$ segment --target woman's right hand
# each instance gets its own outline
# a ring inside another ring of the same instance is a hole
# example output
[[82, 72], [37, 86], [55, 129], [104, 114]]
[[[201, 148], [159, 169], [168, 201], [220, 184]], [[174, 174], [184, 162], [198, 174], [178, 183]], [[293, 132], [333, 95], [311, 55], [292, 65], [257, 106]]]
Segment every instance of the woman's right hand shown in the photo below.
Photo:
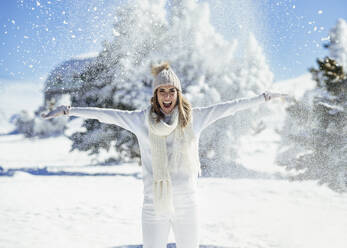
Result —
[[48, 119], [64, 115], [68, 115], [71, 107], [69, 106], [62, 105], [60, 106], [46, 114], [44, 113], [41, 114], [41, 117], [45, 119]]

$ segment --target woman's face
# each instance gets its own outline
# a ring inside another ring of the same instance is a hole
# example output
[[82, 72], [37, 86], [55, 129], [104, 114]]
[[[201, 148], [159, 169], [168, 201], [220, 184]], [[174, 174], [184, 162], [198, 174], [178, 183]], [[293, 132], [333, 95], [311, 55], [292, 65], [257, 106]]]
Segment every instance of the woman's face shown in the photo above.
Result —
[[157, 98], [162, 111], [166, 114], [170, 114], [176, 105], [177, 101], [177, 91], [175, 87], [170, 85], [166, 85], [168, 86], [162, 86], [158, 87], [157, 92]]

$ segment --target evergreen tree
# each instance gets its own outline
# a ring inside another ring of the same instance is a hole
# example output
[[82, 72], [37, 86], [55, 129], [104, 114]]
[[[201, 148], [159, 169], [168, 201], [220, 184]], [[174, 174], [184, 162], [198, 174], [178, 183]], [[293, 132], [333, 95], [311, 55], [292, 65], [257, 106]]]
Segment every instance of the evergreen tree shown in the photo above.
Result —
[[343, 19], [339, 19], [335, 27], [331, 29], [330, 34], [330, 43], [324, 46], [328, 48], [329, 48], [329, 56], [333, 59], [344, 68], [347, 68], [347, 24], [345, 20]]
[[[203, 133], [201, 141], [201, 153], [202, 165], [205, 170], [205, 174], [212, 175], [240, 177], [238, 176], [251, 176], [253, 173], [246, 170], [240, 165], [235, 162], [238, 157], [239, 143], [240, 137], [248, 133], [262, 124], [261, 118], [269, 114], [269, 109], [264, 105], [260, 108], [252, 108], [221, 120], [214, 124], [213, 128], [209, 128]], [[266, 89], [270, 88], [273, 81], [273, 75], [269, 68], [264, 54], [253, 34], [250, 34], [246, 48], [246, 52], [243, 57], [235, 61], [231, 60], [232, 68], [220, 74], [216, 74], [219, 78], [214, 79], [208, 84], [210, 88], [214, 87], [220, 96], [218, 101], [225, 101], [243, 97], [248, 97], [253, 96]]]
[[[80, 94], [73, 98], [73, 105], [80, 106], [87, 106], [128, 110], [132, 110], [142, 108], [148, 104], [151, 90], [151, 80], [148, 72], [150, 67], [150, 61], [147, 54], [153, 51], [163, 31], [163, 20], [161, 10], [164, 8], [163, 1], [137, 1], [135, 5], [128, 5], [118, 9], [116, 14], [117, 20], [114, 25], [114, 41], [109, 43], [105, 42], [103, 51], [99, 55], [95, 63], [82, 73], [80, 77], [83, 82], [84, 87]], [[113, 145], [119, 153], [119, 160], [126, 161], [139, 157], [139, 150], [137, 141], [135, 136], [129, 132], [117, 126], [101, 123], [96, 120], [85, 120], [83, 126], [87, 130], [83, 132], [76, 132], [70, 137], [73, 141], [72, 150], [77, 149], [90, 152], [90, 154], [97, 154], [102, 149], [110, 150]]]
[[[317, 87], [310, 91], [306, 92], [302, 100], [290, 106], [287, 110], [288, 116], [284, 127], [282, 131], [282, 141], [278, 158], [278, 164], [285, 166], [288, 170], [294, 169], [298, 171], [297, 175], [292, 177], [293, 179], [304, 180], [318, 180], [320, 184], [326, 184], [331, 188], [337, 191], [347, 191], [347, 114], [346, 110], [347, 102], [347, 77], [343, 67], [332, 58], [326, 57], [327, 58], [317, 60], [318, 68], [311, 68], [312, 77], [317, 83]], [[338, 32], [335, 36], [331, 36], [331, 43], [325, 47], [333, 48], [332, 44], [337, 44], [333, 37], [339, 37]], [[334, 28], [332, 32], [336, 32], [337, 28]], [[340, 25], [341, 21], [337, 23]]]

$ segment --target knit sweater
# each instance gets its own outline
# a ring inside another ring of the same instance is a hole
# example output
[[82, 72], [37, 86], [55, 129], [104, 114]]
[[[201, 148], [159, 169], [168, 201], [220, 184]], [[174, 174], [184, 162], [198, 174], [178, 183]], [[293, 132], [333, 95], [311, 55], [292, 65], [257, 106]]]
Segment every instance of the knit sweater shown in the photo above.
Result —
[[[146, 110], [126, 111], [114, 109], [109, 109], [89, 107], [71, 107], [69, 116], [78, 116], [83, 118], [96, 119], [103, 123], [114, 124], [119, 126], [135, 134], [138, 140], [140, 150], [142, 166], [142, 171], [144, 191], [144, 203], [153, 204], [153, 176], [151, 152], [148, 128], [146, 121]], [[204, 129], [217, 120], [231, 115], [235, 112], [253, 107], [265, 102], [264, 96], [260, 95], [255, 97], [239, 99], [220, 103], [206, 107], [200, 107], [192, 108], [192, 117], [193, 121], [192, 126], [193, 131], [196, 138], [196, 151], [198, 151], [198, 141], [201, 133]], [[190, 176], [177, 170], [170, 174], [171, 178], [173, 195], [180, 195], [195, 194], [197, 187], [197, 175]], [[167, 138], [168, 168], [172, 167], [172, 150], [173, 136], [171, 133]]]

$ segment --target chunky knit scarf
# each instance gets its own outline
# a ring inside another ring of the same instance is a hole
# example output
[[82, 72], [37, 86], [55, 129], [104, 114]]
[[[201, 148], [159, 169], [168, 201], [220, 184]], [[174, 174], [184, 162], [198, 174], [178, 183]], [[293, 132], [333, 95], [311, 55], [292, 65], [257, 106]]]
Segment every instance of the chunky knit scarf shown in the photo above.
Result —
[[[166, 123], [161, 119], [158, 123], [156, 113], [152, 112], [150, 108], [147, 111], [147, 119], [149, 130], [149, 135], [152, 158], [153, 179], [154, 203], [155, 209], [157, 214], [166, 213], [174, 213], [172, 193], [172, 185], [170, 175], [170, 171], [177, 172], [178, 166], [183, 166], [179, 169], [188, 174], [197, 176], [200, 171], [200, 166], [198, 158], [198, 152], [195, 145], [195, 137], [191, 125], [191, 123], [183, 129], [179, 125], [178, 111], [177, 106], [173, 111], [171, 121], [171, 123]], [[173, 151], [172, 165], [169, 169], [168, 160], [166, 137], [173, 133], [174, 135], [173, 143], [172, 147]]]

